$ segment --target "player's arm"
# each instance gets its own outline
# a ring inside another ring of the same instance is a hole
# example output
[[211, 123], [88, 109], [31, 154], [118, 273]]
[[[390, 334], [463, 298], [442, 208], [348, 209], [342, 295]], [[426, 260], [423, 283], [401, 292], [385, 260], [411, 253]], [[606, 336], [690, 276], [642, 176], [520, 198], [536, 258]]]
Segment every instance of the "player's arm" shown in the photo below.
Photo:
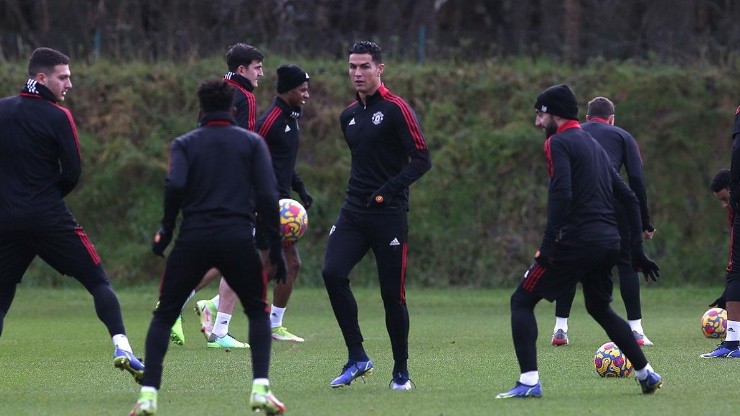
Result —
[[376, 196], [379, 195], [383, 196], [394, 195], [406, 188], [423, 176], [431, 167], [431, 157], [423, 134], [417, 118], [412, 109], [404, 103], [400, 105], [399, 111], [394, 118], [394, 127], [409, 158], [409, 163], [395, 176], [389, 180], [378, 190], [373, 195], [371, 199], [377, 201]]
[[81, 157], [78, 134], [75, 124], [69, 112], [64, 110], [65, 115], [55, 128], [60, 150], [59, 160], [60, 166], [60, 176], [57, 185], [62, 195], [65, 196], [71, 192], [77, 184], [81, 174]]
[[642, 242], [642, 233], [643, 229], [641, 213], [640, 212], [638, 198], [631, 188], [625, 183], [623, 179], [616, 170], [612, 168], [611, 172], [613, 192], [616, 200], [620, 202], [625, 208], [627, 213], [628, 221], [630, 228], [630, 234], [633, 241], [631, 243], [632, 246]]
[[171, 145], [168, 172], [165, 183], [164, 200], [164, 213], [161, 226], [170, 230], [174, 230], [176, 219], [183, 202], [188, 175], [188, 164], [183, 144], [178, 140], [174, 140]]
[[567, 217], [572, 201], [572, 175], [569, 157], [566, 150], [560, 141], [549, 138], [545, 141], [544, 148], [545, 157], [548, 163], [550, 178], [548, 189], [547, 220], [540, 247], [535, 254], [535, 259], [542, 267], [551, 267], [553, 259], [552, 257], [556, 241], [560, 238], [560, 233], [567, 221]]
[[296, 192], [301, 200], [301, 203], [307, 211], [313, 203], [313, 198], [308, 191], [302, 179], [294, 169], [291, 181], [291, 185], [292, 189]]
[[270, 241], [280, 241], [281, 238], [279, 230], [279, 209], [277, 183], [273, 170], [268, 149], [264, 141], [260, 139], [256, 141], [255, 150], [253, 154], [253, 164], [256, 211], [260, 219], [260, 229]]
[[188, 172], [188, 165], [183, 146], [180, 140], [176, 139], [170, 146], [170, 156], [164, 194], [164, 212], [160, 228], [155, 234], [151, 243], [151, 247], [154, 254], [159, 256], [164, 257], [164, 251], [171, 241], [173, 236], [176, 223], [176, 219], [184, 198], [186, 184]]
[[269, 242], [269, 258], [271, 266], [268, 273], [279, 283], [285, 282], [286, 274], [286, 269], [282, 246], [282, 238], [280, 232], [280, 218], [277, 183], [273, 170], [268, 149], [264, 141], [260, 139], [255, 141], [256, 145], [253, 155], [253, 161], [256, 211], [260, 222], [260, 231], [265, 235]]
[[646, 190], [643, 173], [643, 166], [638, 145], [634, 138], [628, 134], [625, 138], [625, 153], [624, 164], [627, 175], [629, 186], [638, 198], [642, 223], [643, 225], [643, 231], [652, 232], [655, 230], [651, 222], [647, 201]]
[[656, 282], [659, 275], [659, 265], [645, 255], [642, 242], [643, 242], [642, 225], [638, 199], [616, 170], [612, 169], [612, 182], [614, 197], [626, 208], [630, 230], [631, 262], [634, 270], [643, 272], [646, 281], [652, 280]]
[[249, 96], [237, 92], [237, 99], [235, 103], [235, 113], [234, 115], [238, 126], [242, 127], [250, 131], [255, 131], [256, 125], [256, 101], [253, 95]]

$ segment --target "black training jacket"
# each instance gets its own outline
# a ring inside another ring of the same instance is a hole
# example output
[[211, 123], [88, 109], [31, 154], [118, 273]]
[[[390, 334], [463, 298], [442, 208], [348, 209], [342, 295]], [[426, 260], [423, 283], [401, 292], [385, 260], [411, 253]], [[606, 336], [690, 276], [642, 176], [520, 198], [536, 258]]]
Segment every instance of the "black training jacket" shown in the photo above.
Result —
[[233, 111], [237, 125], [251, 131], [255, 131], [256, 115], [256, 98], [253, 92], [255, 88], [247, 78], [232, 72], [228, 72], [223, 76], [228, 83], [234, 87], [235, 92], [233, 105], [234, 105]]
[[261, 115], [256, 124], [256, 132], [264, 138], [270, 151], [274, 171], [277, 181], [280, 198], [290, 198], [291, 189], [299, 193], [305, 190], [305, 186], [295, 169], [300, 139], [298, 120], [302, 116], [301, 108], [293, 108], [279, 97], [275, 97], [271, 105], [265, 113]]
[[545, 141], [544, 150], [550, 176], [548, 191], [547, 223], [540, 250], [544, 254], [549, 255], [555, 243], [578, 247], [587, 246], [596, 246], [608, 248], [618, 248], [620, 240], [615, 217], [614, 202], [615, 198], [624, 204], [628, 211], [630, 232], [639, 237], [633, 244], [641, 242], [642, 227], [637, 198], [611, 164], [605, 151], [594, 138], [582, 129], [577, 121], [571, 121], [561, 125], [557, 132]]
[[647, 203], [646, 189], [643, 176], [643, 165], [638, 145], [633, 136], [625, 130], [619, 127], [597, 119], [582, 124], [582, 128], [592, 136], [603, 147], [617, 172], [621, 172], [622, 167], [624, 167], [629, 185], [637, 197], [640, 205], [641, 217], [644, 230], [653, 231]]
[[244, 238], [247, 234], [251, 237], [255, 224], [255, 211], [264, 219], [264, 233], [270, 241], [279, 241], [279, 210], [277, 188], [267, 147], [260, 136], [235, 125], [235, 120], [226, 112], [214, 112], [203, 116], [199, 122], [199, 127], [176, 139], [171, 143], [168, 175], [166, 179], [163, 225], [173, 230], [178, 211], [182, 210], [182, 220], [178, 241], [194, 242], [205, 237], [222, 238]]
[[56, 221], [60, 215], [70, 215], [63, 198], [76, 187], [81, 174], [80, 149], [77, 130], [71, 112], [57, 104], [54, 96], [47, 88], [30, 78], [19, 95], [0, 99], [0, 231], [48, 224]]
[[340, 114], [340, 125], [345, 139], [351, 151], [351, 169], [346, 195], [345, 208], [356, 211], [364, 211], [372, 194], [384, 186], [389, 190], [390, 199], [387, 203], [386, 210], [408, 210], [408, 187], [431, 168], [431, 160], [425, 139], [414, 111], [403, 99], [391, 93], [385, 86], [381, 85], [375, 94], [366, 97], [366, 105], [361, 102], [359, 97]]

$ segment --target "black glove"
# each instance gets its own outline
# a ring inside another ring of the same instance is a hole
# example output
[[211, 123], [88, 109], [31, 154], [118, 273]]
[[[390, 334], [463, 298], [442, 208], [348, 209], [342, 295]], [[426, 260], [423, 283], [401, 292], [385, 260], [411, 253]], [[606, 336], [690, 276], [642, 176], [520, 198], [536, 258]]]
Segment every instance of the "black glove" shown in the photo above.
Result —
[[548, 255], [544, 253], [540, 250], [538, 250], [536, 254], [534, 259], [537, 264], [546, 269], [552, 268], [553, 266], [553, 259]]
[[169, 228], [161, 227], [156, 233], [153, 238], [151, 245], [152, 251], [156, 256], [164, 257], [164, 249], [168, 246], [172, 239], [172, 230]]
[[279, 240], [271, 245], [269, 252], [269, 258], [271, 265], [271, 273], [274, 273], [272, 277], [277, 283], [286, 283], [286, 269], [285, 260], [282, 247], [282, 244]]
[[657, 282], [657, 277], [659, 277], [659, 271], [660, 269], [657, 263], [647, 257], [644, 252], [642, 243], [640, 243], [633, 248], [631, 254], [631, 261], [633, 269], [644, 274], [646, 281], [652, 280]]
[[308, 211], [311, 206], [313, 203], [313, 197], [304, 189], [300, 192], [299, 193], [299, 197], [304, 208]]
[[391, 191], [384, 185], [373, 193], [367, 202], [367, 207], [374, 208], [385, 208], [389, 203], [391, 199]]
[[726, 309], [726, 296], [724, 291], [721, 295], [710, 304], [707, 306], [713, 307], [717, 307], [722, 309]]

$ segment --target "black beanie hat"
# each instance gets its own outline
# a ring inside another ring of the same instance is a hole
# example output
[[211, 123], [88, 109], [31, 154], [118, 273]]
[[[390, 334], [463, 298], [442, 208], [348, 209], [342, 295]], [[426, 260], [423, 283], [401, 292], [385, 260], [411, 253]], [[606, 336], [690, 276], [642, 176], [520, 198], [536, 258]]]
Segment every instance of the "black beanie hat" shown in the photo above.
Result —
[[282, 65], [276, 69], [278, 78], [277, 83], [277, 92], [280, 94], [291, 90], [299, 86], [305, 82], [309, 82], [309, 75], [301, 68], [295, 65]]
[[537, 111], [550, 114], [568, 119], [578, 120], [578, 112], [579, 112], [577, 99], [571, 88], [565, 84], [560, 84], [548, 88], [539, 94], [534, 106]]

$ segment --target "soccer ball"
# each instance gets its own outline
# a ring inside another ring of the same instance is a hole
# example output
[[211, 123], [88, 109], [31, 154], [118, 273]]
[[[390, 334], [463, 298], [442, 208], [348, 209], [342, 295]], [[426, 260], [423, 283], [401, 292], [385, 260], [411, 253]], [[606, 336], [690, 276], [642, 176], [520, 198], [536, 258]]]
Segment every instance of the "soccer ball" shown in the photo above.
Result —
[[600, 347], [596, 352], [594, 358], [594, 363], [596, 371], [601, 377], [627, 377], [633, 372], [633, 365], [616, 345], [612, 342], [607, 342]]
[[726, 336], [727, 318], [727, 314], [726, 310], [719, 308], [711, 308], [704, 313], [701, 319], [702, 334], [708, 338], [720, 338]]
[[305, 208], [298, 202], [292, 199], [282, 199], [279, 201], [280, 211], [280, 225], [283, 241], [296, 241], [305, 233], [308, 227], [308, 217]]

